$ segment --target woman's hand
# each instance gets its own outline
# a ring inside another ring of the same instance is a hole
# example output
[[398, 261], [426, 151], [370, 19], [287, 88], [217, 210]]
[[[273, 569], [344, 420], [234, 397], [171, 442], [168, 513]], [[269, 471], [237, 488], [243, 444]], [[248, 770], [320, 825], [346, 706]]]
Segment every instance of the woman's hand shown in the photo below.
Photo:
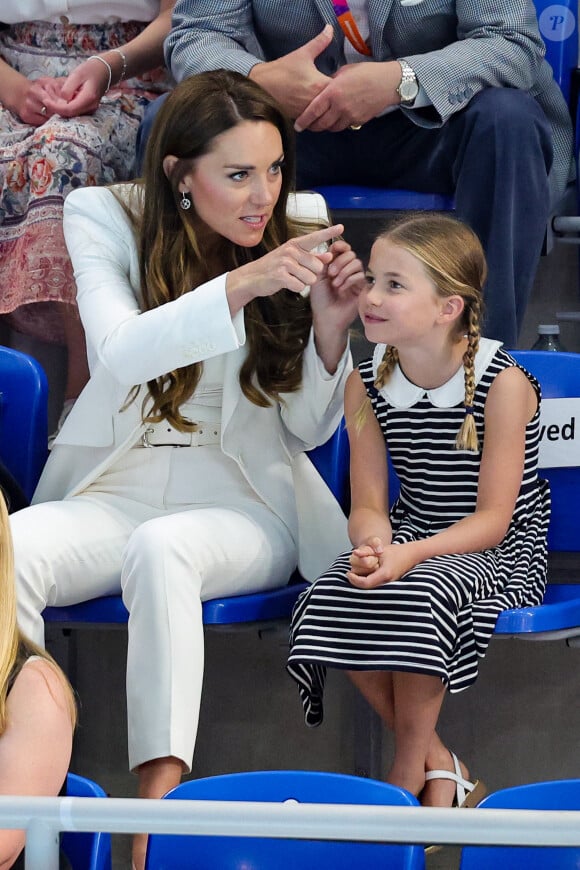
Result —
[[2, 100], [6, 106], [25, 123], [37, 127], [42, 125], [54, 112], [52, 105], [60, 90], [60, 83], [58, 79], [43, 77], [32, 81], [17, 73], [11, 91], [11, 101]]
[[342, 233], [344, 229], [342, 225], [335, 225], [292, 239], [260, 258], [237, 268], [228, 274], [226, 281], [226, 290], [232, 316], [254, 298], [271, 296], [283, 289], [299, 294], [322, 278], [328, 264], [332, 262], [334, 256], [330, 251], [318, 253], [314, 250]]
[[106, 64], [98, 60], [96, 56], [78, 65], [67, 78], [63, 78], [59, 96], [50, 102], [51, 114], [55, 113], [66, 118], [87, 114], [93, 114], [100, 104], [102, 98], [106, 92], [109, 84], [109, 75]]
[[351, 555], [351, 571], [346, 573], [347, 578], [352, 585], [364, 589], [372, 589], [398, 579], [418, 563], [413, 554], [413, 544], [392, 544], [384, 547], [379, 537], [374, 537], [362, 545], [354, 549]]

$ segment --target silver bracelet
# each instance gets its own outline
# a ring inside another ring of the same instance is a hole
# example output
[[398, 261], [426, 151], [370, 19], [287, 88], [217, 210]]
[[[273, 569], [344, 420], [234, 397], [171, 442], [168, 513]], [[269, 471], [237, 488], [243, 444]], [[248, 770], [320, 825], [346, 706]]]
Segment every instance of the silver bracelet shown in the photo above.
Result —
[[119, 83], [126, 78], [127, 70], [127, 57], [120, 48], [113, 48], [109, 50], [112, 52], [117, 52], [120, 56], [122, 60], [122, 64], [123, 64], [121, 73], [117, 83]]
[[111, 66], [102, 56], [98, 55], [92, 55], [86, 60], [96, 59], [102, 63], [107, 68], [108, 72], [108, 83], [106, 89], [104, 93], [108, 93], [111, 85], [112, 77], [112, 70]]

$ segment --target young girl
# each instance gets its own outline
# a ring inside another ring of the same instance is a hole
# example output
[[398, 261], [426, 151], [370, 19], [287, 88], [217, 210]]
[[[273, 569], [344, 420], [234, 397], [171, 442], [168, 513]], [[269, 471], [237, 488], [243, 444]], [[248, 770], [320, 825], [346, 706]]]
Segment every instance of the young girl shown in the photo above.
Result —
[[[367, 338], [376, 344], [374, 355], [349, 376], [344, 401], [350, 443], [352, 506], [348, 529], [354, 549], [339, 556], [330, 569], [299, 599], [293, 618], [288, 671], [298, 682], [308, 726], [321, 723], [325, 667], [342, 667], [395, 736], [395, 756], [386, 780], [419, 795], [424, 806], [472, 805], [482, 796], [483, 786], [470, 782], [467, 768], [442, 743], [435, 730], [445, 691], [458, 692], [473, 684], [499, 613], [504, 609], [541, 603], [545, 585], [549, 512], [549, 486], [537, 477], [540, 388], [535, 379], [519, 367], [498, 342], [480, 338], [481, 292], [486, 272], [483, 250], [473, 231], [452, 217], [427, 213], [405, 217], [379, 237], [372, 248], [365, 289], [358, 300]], [[400, 495], [389, 511], [386, 443], [401, 485]]]
[[[12, 548], [6, 504], [0, 491], [0, 795], [56, 796], [65, 779], [70, 759], [76, 712], [72, 691], [66, 679], [51, 657], [23, 636], [17, 627]], [[24, 845], [25, 832], [18, 830], [0, 830], [0, 870], [11, 868]]]

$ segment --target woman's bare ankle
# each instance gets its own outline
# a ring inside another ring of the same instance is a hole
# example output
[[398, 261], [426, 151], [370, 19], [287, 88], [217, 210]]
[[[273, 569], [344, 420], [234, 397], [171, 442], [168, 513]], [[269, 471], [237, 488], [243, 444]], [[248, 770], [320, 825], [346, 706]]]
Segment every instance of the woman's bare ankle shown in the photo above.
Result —
[[145, 864], [148, 834], [135, 834], [133, 838], [132, 851], [132, 870], [144, 870]]
[[[137, 768], [138, 782], [138, 797], [148, 799], [156, 799], [161, 798], [170, 790], [179, 784], [184, 770], [183, 762], [174, 756], [153, 759], [142, 764]], [[144, 870], [148, 835], [145, 833], [134, 835], [132, 849], [132, 870]]]
[[138, 791], [138, 796], [144, 798], [161, 798], [171, 789], [178, 785], [183, 774], [184, 766], [181, 760], [172, 756], [150, 760], [140, 765], [137, 770], [139, 784]]

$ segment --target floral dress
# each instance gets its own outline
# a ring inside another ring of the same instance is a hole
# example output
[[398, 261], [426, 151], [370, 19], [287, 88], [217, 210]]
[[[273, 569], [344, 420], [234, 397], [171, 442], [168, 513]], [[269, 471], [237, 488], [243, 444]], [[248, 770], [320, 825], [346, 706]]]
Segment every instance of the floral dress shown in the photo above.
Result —
[[[134, 178], [136, 137], [140, 121], [149, 102], [170, 87], [170, 77], [165, 70], [159, 69], [111, 88], [94, 114], [65, 119], [55, 115], [39, 127], [27, 125], [0, 103], [0, 313], [16, 331], [47, 341], [64, 343], [62, 320], [56, 303], [75, 304], [76, 290], [62, 229], [63, 199], [76, 187], [107, 184]], [[123, 45], [138, 35], [148, 22], [135, 22], [94, 25], [52, 24], [36, 21], [10, 26], [0, 30], [0, 55], [5, 62], [30, 79], [65, 76], [90, 55]]]

